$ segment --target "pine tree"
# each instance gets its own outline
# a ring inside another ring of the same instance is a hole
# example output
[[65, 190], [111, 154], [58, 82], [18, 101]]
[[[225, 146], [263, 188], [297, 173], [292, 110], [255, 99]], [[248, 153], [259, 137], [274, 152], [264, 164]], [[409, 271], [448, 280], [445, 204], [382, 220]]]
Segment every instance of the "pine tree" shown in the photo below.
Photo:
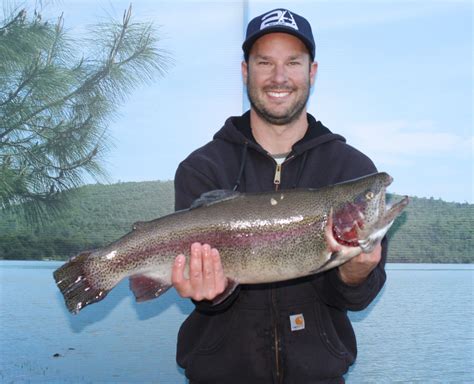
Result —
[[[109, 147], [110, 138], [107, 133], [108, 123], [125, 97], [139, 85], [151, 81], [155, 75], [162, 75], [170, 62], [169, 55], [156, 47], [158, 40], [152, 24], [132, 23], [130, 7], [124, 14], [122, 21], [99, 24], [92, 29], [87, 45], [84, 40], [74, 39], [65, 31], [63, 16], [59, 17], [56, 22], [42, 21], [40, 13], [36, 12], [29, 18], [25, 9], [7, 16], [0, 24], [0, 208], [19, 208], [34, 218], [41, 218], [60, 203], [60, 192], [82, 185], [86, 177], [90, 176], [97, 181], [104, 180], [106, 173], [101, 163]], [[77, 52], [84, 52], [83, 46], [89, 47], [86, 54], [78, 57]]]

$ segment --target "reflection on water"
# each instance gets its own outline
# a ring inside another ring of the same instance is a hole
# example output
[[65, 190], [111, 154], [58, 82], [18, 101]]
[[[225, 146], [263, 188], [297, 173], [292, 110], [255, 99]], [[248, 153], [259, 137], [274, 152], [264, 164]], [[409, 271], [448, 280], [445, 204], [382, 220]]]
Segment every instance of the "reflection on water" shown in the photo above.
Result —
[[[179, 326], [193, 308], [189, 301], [180, 299], [172, 289], [159, 299], [139, 304], [134, 303], [126, 280], [110, 293], [106, 300], [85, 308], [78, 316], [72, 316], [66, 311], [62, 298], [53, 281], [52, 273], [62, 262], [0, 261], [0, 382], [49, 382], [73, 383], [122, 382], [135, 383], [152, 382], [176, 384], [187, 382], [175, 362], [176, 336]], [[358, 360], [347, 375], [348, 383], [435, 382], [469, 382], [474, 375], [473, 370], [474, 345], [472, 322], [474, 318], [472, 297], [474, 265], [390, 264], [387, 268], [388, 278], [386, 286], [374, 303], [364, 311], [350, 314], [358, 339], [359, 351]]]

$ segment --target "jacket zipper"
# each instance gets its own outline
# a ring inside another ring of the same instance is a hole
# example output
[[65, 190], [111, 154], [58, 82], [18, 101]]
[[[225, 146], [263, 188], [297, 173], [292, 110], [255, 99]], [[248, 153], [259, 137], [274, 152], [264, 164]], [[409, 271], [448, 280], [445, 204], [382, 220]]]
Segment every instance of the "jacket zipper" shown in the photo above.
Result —
[[274, 182], [273, 180], [275, 191], [278, 191], [280, 187], [281, 182], [282, 166], [296, 156], [292, 155], [291, 156], [287, 158], [280, 164], [276, 163], [276, 167], [274, 177]]
[[[271, 300], [274, 320], [273, 325], [274, 342], [275, 354], [276, 374], [277, 384], [281, 383], [283, 378], [280, 365], [280, 351], [281, 347], [280, 344], [280, 340], [278, 328], [278, 312], [274, 288], [272, 288], [270, 292], [271, 296]], [[296, 156], [292, 155], [287, 158], [280, 164], [276, 163], [275, 173], [274, 178], [274, 183], [275, 191], [278, 191], [281, 183], [282, 165], [294, 158]]]
[[273, 322], [273, 327], [274, 343], [275, 353], [276, 375], [277, 383], [281, 383], [282, 377], [280, 365], [280, 341], [278, 329], [278, 314], [274, 289], [275, 288], [271, 288], [271, 299], [273, 314], [274, 321]]
[[274, 177], [274, 181], [275, 191], [278, 191], [281, 181], [281, 172], [282, 164], [276, 164], [276, 168]]

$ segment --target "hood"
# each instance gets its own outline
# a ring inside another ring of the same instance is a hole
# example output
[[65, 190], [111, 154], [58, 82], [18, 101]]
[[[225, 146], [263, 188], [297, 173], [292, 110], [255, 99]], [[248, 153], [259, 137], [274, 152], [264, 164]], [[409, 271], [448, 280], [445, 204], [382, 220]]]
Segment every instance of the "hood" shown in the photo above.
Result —
[[[250, 111], [248, 111], [241, 116], [233, 116], [227, 119], [223, 127], [214, 135], [214, 139], [218, 139], [241, 145], [247, 144], [250, 147], [265, 152], [263, 148], [257, 143], [253, 136], [250, 125]], [[333, 133], [320, 122], [315, 119], [311, 114], [307, 114], [308, 126], [309, 128], [304, 137], [293, 146], [293, 154], [298, 155], [303, 153], [309, 149], [313, 148], [319, 145], [330, 141], [337, 140], [344, 142], [346, 141], [343, 136]]]

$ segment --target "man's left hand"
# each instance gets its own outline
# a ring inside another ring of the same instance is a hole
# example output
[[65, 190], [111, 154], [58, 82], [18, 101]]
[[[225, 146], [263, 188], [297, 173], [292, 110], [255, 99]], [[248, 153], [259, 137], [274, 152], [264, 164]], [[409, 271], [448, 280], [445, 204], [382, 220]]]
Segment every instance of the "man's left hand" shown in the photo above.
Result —
[[378, 244], [371, 253], [362, 253], [343, 264], [338, 267], [339, 276], [343, 282], [349, 285], [358, 285], [362, 283], [366, 279], [373, 269], [377, 266], [381, 259], [381, 254], [382, 248], [380, 244]]

